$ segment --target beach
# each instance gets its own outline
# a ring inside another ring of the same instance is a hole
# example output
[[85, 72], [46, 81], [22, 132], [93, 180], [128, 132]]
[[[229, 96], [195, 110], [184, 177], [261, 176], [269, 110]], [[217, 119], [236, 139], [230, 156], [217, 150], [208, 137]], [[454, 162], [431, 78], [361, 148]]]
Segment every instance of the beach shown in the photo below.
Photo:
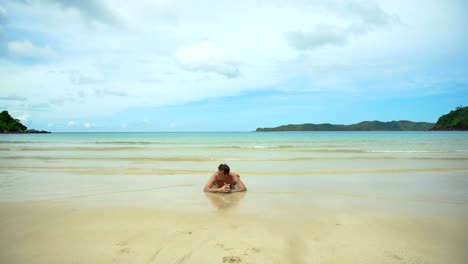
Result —
[[[370, 133], [236, 133], [60, 134], [42, 135], [9, 135], [0, 137], [1, 178], [0, 207], [0, 263], [466, 263], [468, 236], [468, 133], [437, 133]], [[246, 193], [219, 194], [203, 193], [202, 188], [220, 162], [227, 162], [249, 188]]]
[[[320, 210], [313, 216], [298, 215], [289, 219], [282, 218], [274, 219], [255, 216], [242, 216], [230, 211], [220, 201], [216, 201], [220, 211], [207, 213], [191, 213], [176, 210], [166, 211], [143, 208], [95, 208], [46, 204], [37, 205], [23, 204], [2, 204], [1, 253], [2, 263], [209, 263], [464, 263], [467, 257], [465, 247], [467, 240], [467, 219], [456, 217], [419, 217], [407, 215], [382, 215], [362, 212], [326, 214]], [[235, 199], [238, 194], [233, 194], [229, 197], [224, 197], [226, 204]]]

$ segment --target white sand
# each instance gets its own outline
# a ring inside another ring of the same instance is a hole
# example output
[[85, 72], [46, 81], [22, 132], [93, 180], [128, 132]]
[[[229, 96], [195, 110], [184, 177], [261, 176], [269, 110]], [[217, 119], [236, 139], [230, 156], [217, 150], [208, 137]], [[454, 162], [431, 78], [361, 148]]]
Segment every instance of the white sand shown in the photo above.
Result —
[[257, 216], [241, 215], [230, 209], [240, 197], [214, 196], [210, 201], [220, 206], [217, 212], [191, 212], [163, 211], [154, 209], [106, 207], [96, 208], [82, 207], [71, 204], [43, 203], [0, 203], [0, 263], [208, 263], [445, 263], [466, 263], [468, 238], [468, 219], [457, 217], [435, 217], [427, 218], [407, 216], [379, 216], [363, 212], [355, 214], [344, 213], [322, 214], [315, 216], [282, 218], [277, 220]]

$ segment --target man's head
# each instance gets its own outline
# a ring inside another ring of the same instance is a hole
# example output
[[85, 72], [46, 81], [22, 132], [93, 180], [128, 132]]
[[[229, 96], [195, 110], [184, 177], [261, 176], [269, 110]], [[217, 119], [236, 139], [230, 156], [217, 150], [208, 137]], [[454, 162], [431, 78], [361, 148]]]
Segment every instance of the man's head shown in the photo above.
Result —
[[220, 164], [218, 167], [218, 172], [223, 174], [224, 175], [225, 175], [230, 173], [230, 169], [228, 165], [226, 164]]

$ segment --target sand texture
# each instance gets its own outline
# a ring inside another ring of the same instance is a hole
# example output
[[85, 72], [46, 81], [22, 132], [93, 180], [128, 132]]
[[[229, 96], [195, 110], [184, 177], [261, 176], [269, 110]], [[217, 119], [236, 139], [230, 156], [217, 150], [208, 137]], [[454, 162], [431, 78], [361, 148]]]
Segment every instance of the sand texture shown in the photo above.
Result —
[[358, 215], [337, 214], [326, 216], [276, 221], [259, 217], [236, 215], [228, 211], [219, 211], [215, 213], [191, 213], [170, 211], [166, 212], [152, 209], [106, 208], [85, 208], [62, 205], [43, 204], [33, 205], [3, 203], [1, 207], [0, 250], [0, 263], [228, 263], [464, 263], [468, 256], [466, 249], [467, 241], [467, 219], [426, 219], [406, 217], [380, 217], [362, 214]]

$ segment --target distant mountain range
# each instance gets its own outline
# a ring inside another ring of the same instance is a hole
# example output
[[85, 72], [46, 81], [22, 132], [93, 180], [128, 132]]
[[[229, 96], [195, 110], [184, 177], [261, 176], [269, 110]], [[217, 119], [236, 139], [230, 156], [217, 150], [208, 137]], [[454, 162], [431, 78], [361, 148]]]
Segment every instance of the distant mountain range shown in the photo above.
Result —
[[294, 124], [284, 125], [272, 128], [257, 128], [256, 132], [292, 131], [416, 131], [439, 130], [468, 130], [468, 106], [459, 106], [454, 110], [447, 114], [440, 117], [436, 123], [420, 122], [415, 122], [404, 120], [387, 122], [375, 121], [364, 121], [356, 124], [346, 125], [338, 125], [326, 123], [322, 124], [313, 124], [309, 123], [303, 124]]
[[270, 128], [257, 128], [256, 132], [290, 131], [424, 131], [429, 130], [434, 127], [435, 123], [421, 122], [415, 122], [404, 120], [399, 121], [384, 122], [376, 121], [364, 121], [356, 124], [346, 125], [339, 125], [326, 123], [322, 124], [313, 124], [309, 123], [303, 124], [295, 124], [283, 125], [278, 127]]

